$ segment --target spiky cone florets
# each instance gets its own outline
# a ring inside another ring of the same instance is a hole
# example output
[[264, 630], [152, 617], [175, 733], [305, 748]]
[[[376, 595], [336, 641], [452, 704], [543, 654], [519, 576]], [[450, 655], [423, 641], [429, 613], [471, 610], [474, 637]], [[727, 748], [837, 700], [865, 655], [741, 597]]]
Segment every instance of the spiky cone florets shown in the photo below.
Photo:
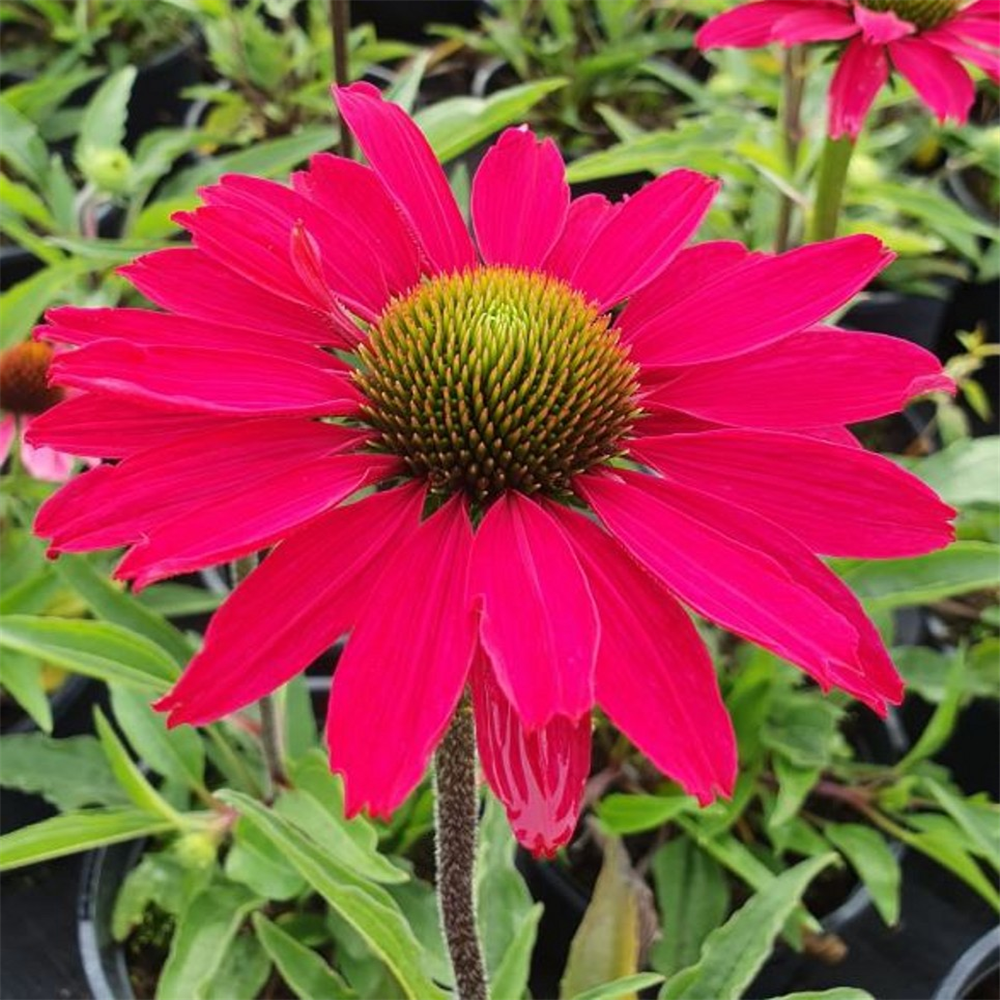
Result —
[[487, 502], [505, 489], [561, 495], [568, 489], [572, 477], [615, 455], [638, 414], [636, 370], [609, 319], [562, 281], [543, 274], [505, 267], [488, 267], [435, 277], [387, 307], [360, 353], [361, 366], [356, 377], [369, 402], [364, 406], [365, 419], [380, 433], [382, 446], [404, 458], [413, 475], [427, 479], [441, 495], [463, 490], [474, 502]]
[[46, 343], [28, 341], [13, 346], [0, 353], [0, 407], [6, 412], [31, 416], [39, 414], [53, 406], [63, 398], [63, 390], [48, 385], [48, 370], [54, 354], [53, 349]]
[[956, 13], [960, 5], [959, 0], [857, 0], [861, 5], [877, 12], [891, 12], [922, 30], [928, 30], [943, 22]]

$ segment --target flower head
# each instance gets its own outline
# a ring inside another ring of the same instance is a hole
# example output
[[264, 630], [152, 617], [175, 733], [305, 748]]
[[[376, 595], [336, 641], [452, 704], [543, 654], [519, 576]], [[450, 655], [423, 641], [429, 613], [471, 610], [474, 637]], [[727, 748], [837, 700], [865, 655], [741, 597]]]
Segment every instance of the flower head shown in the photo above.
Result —
[[1000, 80], [1000, 0], [833, 0], [750, 0], [711, 19], [699, 30], [695, 40], [702, 50], [719, 47], [753, 48], [777, 42], [787, 45], [820, 42], [844, 43], [831, 87], [828, 130], [831, 137], [857, 137], [876, 96], [889, 77], [891, 66], [904, 76], [939, 119], [966, 122], [974, 97], [974, 83], [961, 62], [979, 66], [992, 80]]
[[195, 247], [158, 250], [122, 270], [161, 309], [54, 310], [40, 335], [78, 345], [55, 362], [55, 382], [83, 392], [42, 417], [32, 432], [52, 445], [120, 459], [78, 478], [42, 508], [36, 526], [55, 552], [128, 544], [117, 575], [141, 584], [271, 547], [271, 551], [214, 616], [202, 650], [160, 705], [175, 723], [204, 723], [241, 708], [290, 679], [347, 630], [351, 635], [333, 678], [327, 731], [332, 769], [344, 773], [348, 810], [389, 814], [417, 784], [465, 688], [471, 685], [483, 769], [523, 844], [549, 853], [572, 835], [589, 766], [591, 708], [597, 703], [661, 769], [704, 803], [731, 790], [737, 763], [733, 735], [710, 659], [682, 604], [798, 664], [825, 687], [839, 686], [880, 711], [900, 697], [900, 680], [860, 604], [814, 553], [878, 557], [926, 552], [949, 542], [951, 510], [897, 465], [862, 450], [843, 425], [898, 410], [912, 394], [950, 386], [934, 356], [900, 340], [817, 325], [885, 266], [891, 256], [873, 237], [857, 236], [770, 257], [724, 241], [685, 248], [716, 192], [714, 181], [683, 169], [664, 175], [618, 205], [594, 194], [571, 200], [559, 151], [524, 129], [507, 130], [485, 156], [471, 187], [472, 238], [431, 149], [411, 119], [366, 84], [336, 90], [336, 97], [371, 166], [321, 154], [289, 186], [235, 175], [204, 191], [204, 206], [183, 217]]
[[64, 390], [49, 385], [47, 379], [53, 349], [45, 343], [24, 342], [10, 347], [0, 353], [0, 466], [6, 461], [14, 444], [18, 442], [18, 452], [25, 470], [33, 477], [44, 481], [63, 482], [72, 474], [74, 461], [71, 455], [43, 446], [34, 447], [24, 438], [23, 433], [36, 417], [60, 401], [65, 395]]

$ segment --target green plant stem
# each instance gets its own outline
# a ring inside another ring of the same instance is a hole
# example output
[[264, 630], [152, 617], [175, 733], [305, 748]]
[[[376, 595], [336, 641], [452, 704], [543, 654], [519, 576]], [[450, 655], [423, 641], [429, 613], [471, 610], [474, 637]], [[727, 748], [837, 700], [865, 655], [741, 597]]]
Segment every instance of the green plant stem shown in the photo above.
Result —
[[[335, 81], [338, 87], [346, 86], [350, 82], [348, 41], [350, 28], [350, 0], [329, 0], [333, 47], [333, 64]], [[353, 143], [350, 131], [345, 121], [341, 118], [338, 145], [340, 155], [346, 158], [353, 158]]]
[[[274, 694], [268, 694], [260, 698], [257, 704], [260, 718], [260, 741], [265, 764], [264, 801], [270, 803], [274, 799], [276, 785], [287, 784], [283, 761], [282, 736]], [[259, 563], [256, 553], [234, 561], [231, 567], [231, 577], [234, 587], [239, 585]]]
[[[790, 180], [794, 178], [802, 139], [802, 127], [801, 114], [806, 78], [806, 52], [801, 46], [793, 46], [785, 52], [782, 73], [783, 88], [782, 93], [781, 126], [784, 154]], [[795, 205], [792, 198], [782, 193], [780, 201], [775, 243], [775, 252], [782, 252], [788, 249]]]
[[836, 235], [850, 161], [856, 144], [852, 139], [845, 137], [834, 139], [827, 137], [819, 167], [819, 171], [810, 236], [815, 241], [831, 239]]
[[474, 726], [471, 706], [465, 697], [457, 709], [447, 732], [435, 756], [435, 814], [437, 861], [437, 890], [441, 922], [450, 955], [459, 1000], [488, 1000], [486, 971], [477, 927], [474, 889], [478, 809]]

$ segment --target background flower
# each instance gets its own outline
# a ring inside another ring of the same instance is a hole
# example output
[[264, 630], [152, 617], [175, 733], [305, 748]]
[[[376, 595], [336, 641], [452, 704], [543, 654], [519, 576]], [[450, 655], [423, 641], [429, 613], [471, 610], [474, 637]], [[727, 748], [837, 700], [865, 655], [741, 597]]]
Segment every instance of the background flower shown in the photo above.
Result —
[[857, 138], [878, 91], [887, 83], [891, 66], [904, 76], [939, 120], [966, 121], [975, 96], [973, 81], [961, 63], [965, 61], [981, 68], [993, 80], [1000, 78], [1000, 3], [996, 0], [977, 0], [967, 5], [958, 0], [753, 0], [712, 18], [697, 33], [696, 42], [702, 50], [719, 47], [753, 48], [776, 42], [786, 45], [845, 41], [830, 88], [829, 133], [834, 139], [844, 135]]

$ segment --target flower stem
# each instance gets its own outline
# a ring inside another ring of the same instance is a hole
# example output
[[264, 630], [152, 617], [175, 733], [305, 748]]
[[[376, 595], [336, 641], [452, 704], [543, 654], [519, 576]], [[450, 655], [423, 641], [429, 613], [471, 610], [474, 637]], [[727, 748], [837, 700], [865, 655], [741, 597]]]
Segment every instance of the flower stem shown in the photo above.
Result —
[[[794, 46], [785, 51], [782, 73], [783, 86], [781, 116], [781, 127], [785, 158], [790, 180], [794, 179], [802, 137], [801, 113], [806, 79], [806, 54], [802, 46]], [[793, 198], [782, 193], [776, 230], [775, 252], [788, 250], [794, 206]]]
[[440, 916], [454, 972], [459, 1000], [488, 1000], [488, 990], [485, 969], [477, 927], [474, 887], [478, 809], [474, 726], [471, 707], [467, 699], [463, 699], [435, 756], [435, 811], [437, 862], [437, 886]]
[[[350, 28], [350, 0], [329, 0], [333, 45], [333, 62], [335, 83], [339, 87], [346, 86], [350, 81], [348, 40]], [[341, 117], [338, 150], [343, 158], [352, 158], [353, 154], [352, 136], [345, 122]]]
[[[261, 697], [258, 702], [260, 721], [260, 739], [265, 767], [265, 776], [263, 799], [267, 802], [273, 801], [275, 794], [275, 785], [287, 783], [283, 762], [283, 752], [281, 732], [275, 697], [272, 693]], [[238, 586], [258, 564], [258, 558], [255, 553], [235, 560], [231, 566], [231, 579], [234, 587]]]
[[819, 173], [810, 236], [815, 241], [832, 239], [836, 234], [850, 160], [856, 143], [848, 137], [834, 139], [827, 137], [819, 168]]

